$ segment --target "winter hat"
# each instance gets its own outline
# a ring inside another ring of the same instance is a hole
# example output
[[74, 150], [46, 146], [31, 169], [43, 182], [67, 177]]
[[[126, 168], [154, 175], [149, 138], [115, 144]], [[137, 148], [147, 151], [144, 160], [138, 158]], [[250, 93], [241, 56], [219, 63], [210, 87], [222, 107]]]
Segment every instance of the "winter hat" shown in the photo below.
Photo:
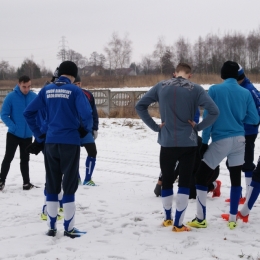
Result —
[[77, 77], [78, 71], [77, 65], [74, 62], [70, 61], [65, 61], [61, 63], [59, 67], [58, 74], [59, 78], [62, 75], [66, 75], [73, 76], [75, 78]]
[[226, 61], [223, 65], [221, 69], [221, 77], [222, 79], [233, 78], [237, 79], [238, 78], [238, 74], [239, 66], [236, 62], [230, 61]]
[[239, 64], [238, 76], [237, 80], [241, 80], [245, 78], [245, 76], [243, 68], [239, 63], [238, 66]]
[[77, 77], [75, 79], [74, 83], [79, 82], [81, 82], [81, 79], [79, 75], [77, 75]]
[[57, 67], [53, 74], [54, 79], [55, 78], [58, 78], [59, 76], [58, 77], [59, 67]]

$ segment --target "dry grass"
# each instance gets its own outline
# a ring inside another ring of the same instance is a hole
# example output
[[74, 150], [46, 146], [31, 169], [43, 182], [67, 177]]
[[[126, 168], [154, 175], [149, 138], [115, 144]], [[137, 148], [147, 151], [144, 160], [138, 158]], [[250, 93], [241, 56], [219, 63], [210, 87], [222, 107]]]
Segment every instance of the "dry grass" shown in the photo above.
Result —
[[[134, 108], [120, 107], [117, 109], [115, 109], [111, 110], [109, 114], [106, 114], [102, 109], [98, 109], [98, 114], [99, 118], [125, 118], [138, 119], [139, 117], [136, 112]], [[151, 109], [150, 108], [149, 113], [152, 117], [159, 118], [160, 118], [160, 115], [159, 110], [155, 109]]]
[[139, 118], [137, 114], [133, 108], [121, 107], [120, 107], [117, 109], [111, 110], [108, 116], [106, 117], [113, 118]]
[[[109, 88], [132, 87], [142, 87], [151, 86], [155, 85], [159, 81], [167, 79], [171, 77], [171, 75], [166, 75], [159, 74], [155, 75], [146, 75], [132, 76], [128, 76], [124, 78], [120, 78], [113, 76], [82, 77], [82, 85], [86, 88], [90, 89], [101, 88]], [[220, 75], [214, 74], [194, 74], [191, 80], [199, 84], [214, 84], [222, 82]], [[8, 88], [8, 89], [12, 88], [17, 84], [17, 80], [0, 80], [0, 88]], [[45, 78], [38, 79], [32, 79], [32, 87], [36, 88], [40, 88], [44, 85], [46, 81], [51, 79]], [[260, 83], [260, 74], [247, 74], [248, 78], [255, 83]]]

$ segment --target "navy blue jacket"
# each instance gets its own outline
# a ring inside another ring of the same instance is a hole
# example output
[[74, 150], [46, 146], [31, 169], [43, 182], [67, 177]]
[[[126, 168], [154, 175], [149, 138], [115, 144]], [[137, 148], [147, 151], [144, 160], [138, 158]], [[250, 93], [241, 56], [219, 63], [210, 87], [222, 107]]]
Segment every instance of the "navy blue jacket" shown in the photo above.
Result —
[[[251, 94], [255, 103], [259, 115], [260, 117], [260, 95], [259, 91], [255, 88], [248, 78], [245, 77], [243, 81], [240, 85], [244, 88], [250, 91]], [[258, 125], [254, 125], [244, 124], [245, 134], [246, 135], [250, 135], [257, 134], [258, 132]]]
[[80, 126], [80, 122], [86, 131], [91, 132], [93, 125], [92, 110], [88, 100], [80, 88], [71, 83], [69, 79], [66, 77], [61, 76], [57, 81], [42, 88], [38, 95], [27, 107], [24, 112], [24, 115], [28, 124], [32, 131], [37, 141], [41, 141], [40, 137], [43, 133], [40, 126], [37, 122], [37, 118], [41, 109], [46, 109], [46, 123], [48, 127], [46, 137], [45, 143], [71, 144], [76, 145], [80, 145], [80, 136], [78, 130]]
[[93, 130], [98, 130], [99, 120], [99, 119], [96, 106], [95, 104], [95, 100], [93, 94], [89, 91], [85, 89], [82, 89], [83, 92], [86, 96], [90, 104], [92, 109], [93, 123]]

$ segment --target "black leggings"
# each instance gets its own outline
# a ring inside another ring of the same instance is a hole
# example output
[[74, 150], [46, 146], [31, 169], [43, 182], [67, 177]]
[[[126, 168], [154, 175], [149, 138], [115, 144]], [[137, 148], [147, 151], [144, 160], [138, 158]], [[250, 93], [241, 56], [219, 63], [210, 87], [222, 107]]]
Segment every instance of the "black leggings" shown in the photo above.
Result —
[[83, 145], [85, 148], [87, 152], [89, 157], [91, 157], [96, 158], [97, 154], [97, 150], [96, 145], [95, 143], [85, 143], [87, 144], [83, 144]]
[[179, 181], [178, 186], [183, 187], [190, 188], [191, 180], [193, 171], [197, 147], [161, 147], [160, 156], [160, 164], [162, 175], [162, 190], [169, 189], [173, 189], [174, 170], [178, 160], [179, 174]]
[[24, 184], [28, 184], [30, 182], [29, 171], [29, 159], [30, 157], [28, 152], [25, 151], [26, 147], [32, 143], [32, 137], [28, 138], [21, 138], [14, 135], [8, 132], [7, 134], [6, 141], [6, 149], [4, 158], [2, 162], [1, 168], [1, 172], [0, 177], [2, 181], [5, 181], [9, 171], [11, 163], [13, 159], [18, 146], [20, 147], [20, 169], [23, 179]]
[[[202, 160], [198, 170], [196, 174], [196, 184], [204, 186], [208, 186], [208, 180], [211, 179], [212, 171], [212, 169], [203, 161]], [[230, 167], [228, 167], [228, 169], [230, 173], [231, 186], [241, 186], [241, 175], [242, 165], [238, 166]]]

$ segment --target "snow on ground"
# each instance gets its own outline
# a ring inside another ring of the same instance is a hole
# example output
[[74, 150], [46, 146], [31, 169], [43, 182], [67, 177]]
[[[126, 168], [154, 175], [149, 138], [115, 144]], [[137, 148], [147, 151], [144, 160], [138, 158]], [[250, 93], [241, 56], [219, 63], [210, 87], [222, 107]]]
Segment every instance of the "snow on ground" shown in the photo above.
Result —
[[[238, 222], [236, 230], [230, 230], [225, 221], [221, 219], [220, 214], [229, 212], [229, 204], [223, 201], [229, 197], [230, 182], [228, 173], [223, 160], [219, 178], [222, 182], [221, 197], [213, 198], [208, 193], [207, 206], [207, 219], [210, 225], [205, 229], [194, 229], [190, 232], [174, 233], [170, 227], [162, 227], [163, 213], [161, 199], [156, 197], [153, 192], [159, 172], [159, 152], [160, 148], [157, 142], [157, 134], [153, 132], [144, 125], [141, 120], [123, 119], [100, 119], [100, 128], [97, 143], [98, 152], [96, 168], [93, 175], [93, 179], [99, 186], [95, 187], [79, 186], [76, 195], [76, 227], [88, 233], [80, 238], [72, 239], [63, 236], [63, 221], [58, 221], [58, 232], [55, 238], [44, 235], [47, 230], [47, 224], [39, 218], [43, 202], [44, 176], [44, 166], [42, 154], [31, 156], [30, 167], [31, 182], [41, 188], [26, 191], [22, 191], [22, 180], [19, 168], [19, 151], [17, 151], [8, 175], [5, 189], [0, 194], [0, 221], [1, 225], [0, 240], [0, 259], [5, 260], [9, 259], [16, 260], [26, 259], [31, 260], [52, 260], [99, 259], [142, 260], [175, 259], [201, 260], [218, 259], [260, 259], [260, 230], [259, 225], [260, 203], [256, 202], [249, 219], [249, 223]], [[2, 160], [5, 150], [6, 127], [0, 122], [0, 155]], [[195, 200], [190, 200], [184, 221], [188, 221], [194, 218], [196, 210]], [[80, 159], [80, 172], [83, 179], [86, 151], [82, 147]], [[260, 154], [259, 137], [256, 142], [256, 158]], [[177, 184], [174, 184], [174, 192], [177, 192]], [[244, 176], [241, 183], [244, 187]]]

